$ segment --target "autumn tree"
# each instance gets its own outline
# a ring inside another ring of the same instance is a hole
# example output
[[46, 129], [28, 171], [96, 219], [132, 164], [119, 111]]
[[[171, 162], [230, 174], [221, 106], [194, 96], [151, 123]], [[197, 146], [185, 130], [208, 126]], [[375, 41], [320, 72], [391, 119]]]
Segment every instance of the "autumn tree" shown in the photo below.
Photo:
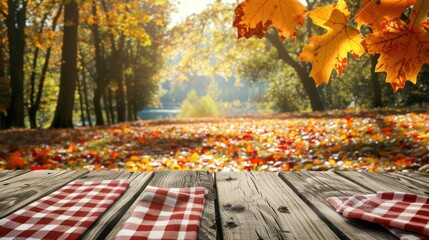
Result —
[[[37, 118], [37, 114], [40, 109], [42, 102], [42, 98], [44, 91], [45, 83], [50, 65], [49, 64], [51, 59], [52, 51], [55, 51], [55, 43], [60, 34], [58, 34], [57, 29], [58, 22], [62, 13], [63, 5], [55, 0], [50, 1], [45, 1], [35, 7], [32, 13], [29, 17], [29, 21], [32, 21], [30, 30], [27, 37], [32, 40], [29, 44], [28, 48], [34, 49], [31, 62], [31, 72], [29, 78], [29, 101], [28, 112], [30, 127], [34, 128], [38, 127]], [[41, 65], [40, 64], [41, 59], [43, 61]], [[42, 18], [38, 17], [42, 14]]]
[[3, 22], [0, 21], [0, 35], [3, 37], [0, 37], [0, 129], [6, 128], [6, 121], [7, 111], [9, 107], [10, 101], [10, 86], [6, 73], [6, 60], [5, 62], [6, 54], [5, 37], [2, 36], [6, 34], [3, 27]]
[[170, 65], [164, 69], [163, 78], [167, 79], [179, 84], [185, 82], [194, 82], [197, 77], [204, 77], [210, 81], [221, 78], [227, 81], [235, 81], [236, 85], [240, 85], [243, 80], [238, 72], [241, 64], [244, 60], [250, 58], [253, 52], [266, 52], [266, 45], [262, 42], [252, 38], [246, 41], [236, 39], [236, 34], [230, 24], [233, 16], [232, 5], [226, 4], [219, 1], [209, 5], [205, 10], [200, 13], [189, 16], [185, 21], [174, 26], [169, 32], [168, 42], [164, 48], [164, 53]]
[[[238, 37], [244, 37], [248, 38], [255, 35], [260, 38], [266, 35], [269, 28], [273, 26], [279, 29], [281, 39], [290, 38], [294, 39], [297, 34], [296, 25], [304, 25], [304, 15], [308, 15], [312, 20], [313, 24], [325, 29], [325, 33], [308, 38], [308, 44], [304, 46], [299, 57], [300, 61], [308, 62], [312, 64], [309, 76], [314, 78], [316, 85], [328, 82], [333, 68], [340, 76], [347, 66], [347, 56], [348, 52], [357, 59], [366, 52], [372, 55], [379, 55], [375, 72], [386, 72], [386, 81], [392, 85], [394, 91], [404, 87], [407, 80], [415, 83], [422, 65], [429, 63], [429, 37], [427, 33], [429, 2], [424, 0], [401, 1], [397, 0], [387, 1], [378, 1], [364, 0], [356, 14], [357, 27], [353, 24], [350, 12], [344, 0], [340, 0], [335, 4], [318, 7], [307, 13], [308, 9], [297, 0], [291, 0], [282, 2], [272, 1], [262, 1], [255, 0], [240, 3], [235, 10], [236, 14], [234, 25], [238, 30]], [[370, 27], [372, 31], [364, 36], [358, 30], [363, 24]], [[401, 18], [405, 9], [412, 6], [406, 19]], [[277, 37], [272, 42], [279, 41]], [[307, 1], [309, 7], [311, 2]]]
[[6, 23], [8, 40], [9, 64], [9, 71], [11, 91], [11, 98], [10, 105], [7, 112], [7, 123], [8, 127], [24, 127], [24, 73], [23, 69], [24, 65], [25, 35], [25, 28], [27, 9], [27, 0], [8, 0], [6, 5], [2, 0], [2, 7], [1, 11], [2, 17]]
[[[160, 41], [165, 27], [168, 21], [168, 14], [172, 6], [168, 1], [162, 2], [149, 0], [145, 1], [131, 1], [121, 2], [104, 0], [102, 1], [94, 1], [83, 5], [83, 24], [91, 31], [95, 60], [95, 71], [92, 75], [95, 79], [96, 87], [93, 100], [96, 116], [96, 124], [101, 125], [105, 124], [102, 107], [105, 106], [107, 120], [111, 122], [131, 120], [136, 118], [135, 112], [139, 110], [135, 103], [140, 100], [136, 97], [143, 88], [152, 89], [156, 85], [141, 86], [137, 84], [138, 79], [151, 79], [160, 67], [159, 61], [156, 56], [160, 54]], [[150, 90], [140, 98], [145, 99], [150, 99], [154, 92]], [[116, 109], [112, 109], [115, 104]]]
[[62, 52], [61, 72], [60, 83], [60, 89], [56, 108], [54, 118], [51, 125], [52, 128], [73, 128], [73, 113], [75, 94], [76, 83], [78, 78], [77, 72], [78, 32], [79, 12], [77, 0], [72, 0], [64, 4], [64, 30]]

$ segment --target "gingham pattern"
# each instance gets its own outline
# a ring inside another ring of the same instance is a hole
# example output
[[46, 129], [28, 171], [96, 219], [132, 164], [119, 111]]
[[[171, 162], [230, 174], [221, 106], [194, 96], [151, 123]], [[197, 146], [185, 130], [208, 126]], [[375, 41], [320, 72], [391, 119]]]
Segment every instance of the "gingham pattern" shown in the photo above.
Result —
[[380, 224], [386, 227], [395, 235], [402, 239], [429, 239], [429, 198], [413, 194], [397, 192], [377, 192], [377, 194], [361, 195], [357, 195], [350, 197], [335, 197], [329, 198], [326, 200], [344, 216], [350, 218], [356, 218]]
[[127, 219], [122, 228], [118, 233], [116, 237], [117, 240], [132, 239], [197, 239], [199, 227], [204, 206], [206, 190], [202, 187], [184, 188], [160, 188], [148, 186], [144, 191], [141, 199], [136, 207], [133, 211], [131, 217]]
[[52, 193], [40, 199], [0, 220], [0, 239], [65, 239], [78, 239], [116, 199], [125, 191], [129, 184], [126, 180], [79, 181], [72, 182]]

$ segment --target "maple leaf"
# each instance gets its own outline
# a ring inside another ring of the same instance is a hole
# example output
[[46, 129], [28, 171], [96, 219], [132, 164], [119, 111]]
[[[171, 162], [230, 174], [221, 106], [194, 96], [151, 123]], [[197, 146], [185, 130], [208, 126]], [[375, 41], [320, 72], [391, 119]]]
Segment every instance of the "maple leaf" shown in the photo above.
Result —
[[400, 16], [405, 9], [406, 8], [412, 6], [417, 0], [382, 0], [378, 3], [374, 0], [363, 0], [361, 5], [359, 9], [357, 10], [355, 20], [358, 24], [358, 28], [365, 24], [369, 26], [373, 29], [377, 29], [377, 28], [381, 27], [381, 23], [385, 20], [391, 20], [395, 18]]
[[380, 54], [376, 68], [376, 72], [387, 72], [386, 82], [390, 82], [395, 92], [400, 88], [404, 88], [405, 82], [409, 80], [414, 83], [416, 83], [417, 76], [423, 64], [429, 64], [429, 35], [423, 26], [427, 26], [427, 16], [429, 8], [429, 1], [425, 0], [417, 0], [411, 12], [407, 23], [399, 18], [384, 22], [381, 29], [371, 34], [368, 34], [365, 41], [365, 45], [369, 54]]
[[318, 36], [313, 36], [308, 40], [309, 44], [304, 47], [302, 52], [299, 57], [299, 61], [307, 61], [312, 63], [312, 70], [309, 75], [314, 78], [317, 86], [323, 83], [328, 83], [333, 67], [340, 77], [347, 64], [347, 53], [350, 52], [355, 58], [359, 58], [366, 51], [360, 43], [364, 40], [356, 28], [348, 23], [350, 17], [350, 13], [344, 0], [339, 0], [338, 3], [317, 8], [308, 14], [313, 21], [314, 24], [326, 29], [327, 31], [324, 35]]
[[304, 17], [307, 11], [307, 10], [299, 0], [246, 0], [238, 5], [235, 10], [236, 17], [234, 21], [233, 26], [237, 28], [238, 32], [238, 38], [244, 37], [249, 38], [254, 35], [259, 38], [263, 37], [270, 26], [274, 26], [278, 29], [280, 37], [284, 39], [288, 37], [294, 39], [297, 33], [296, 28], [296, 24], [303, 25], [304, 23]]
[[11, 156], [7, 163], [6, 164], [6, 168], [9, 169], [25, 169], [26, 164], [27, 166], [27, 162], [23, 157], [22, 159], [21, 154], [19, 151], [15, 151]]

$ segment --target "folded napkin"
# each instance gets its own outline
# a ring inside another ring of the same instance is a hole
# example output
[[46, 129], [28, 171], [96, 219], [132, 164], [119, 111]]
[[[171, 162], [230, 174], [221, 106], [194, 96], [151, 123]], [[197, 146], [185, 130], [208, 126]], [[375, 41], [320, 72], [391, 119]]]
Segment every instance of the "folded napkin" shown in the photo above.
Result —
[[94, 223], [97, 219], [127, 188], [129, 184], [126, 180], [79, 181], [71, 182], [65, 186], [0, 220], [0, 239], [76, 239], [80, 237], [84, 231]]
[[130, 239], [197, 239], [198, 235], [198, 231], [203, 211], [206, 191], [204, 187], [182, 188], [160, 188], [148, 186], [144, 191], [141, 199], [129, 218], [127, 219], [122, 228], [117, 234], [115, 239], [119, 240]]
[[380, 224], [384, 226], [401, 239], [429, 239], [429, 198], [413, 194], [397, 192], [377, 192], [377, 194], [361, 195], [357, 195], [350, 197], [335, 197], [329, 198], [326, 200], [344, 216], [350, 218], [356, 218]]

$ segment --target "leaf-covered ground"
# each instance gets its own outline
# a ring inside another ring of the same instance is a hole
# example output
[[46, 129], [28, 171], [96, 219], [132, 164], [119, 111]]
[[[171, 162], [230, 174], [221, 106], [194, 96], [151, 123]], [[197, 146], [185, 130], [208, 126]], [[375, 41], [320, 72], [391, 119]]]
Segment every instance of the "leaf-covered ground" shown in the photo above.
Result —
[[429, 172], [429, 113], [380, 113], [330, 112], [321, 114], [297, 115], [254, 116], [239, 118], [230, 118], [148, 121], [142, 121], [97, 128], [79, 128], [71, 130], [16, 130], [0, 131], [0, 169], [81, 169], [90, 170], [124, 168], [130, 171], [151, 171], [173, 169], [182, 169], [220, 171], [285, 171], [306, 169], [311, 170], [349, 170], [383, 172], [412, 171]]

